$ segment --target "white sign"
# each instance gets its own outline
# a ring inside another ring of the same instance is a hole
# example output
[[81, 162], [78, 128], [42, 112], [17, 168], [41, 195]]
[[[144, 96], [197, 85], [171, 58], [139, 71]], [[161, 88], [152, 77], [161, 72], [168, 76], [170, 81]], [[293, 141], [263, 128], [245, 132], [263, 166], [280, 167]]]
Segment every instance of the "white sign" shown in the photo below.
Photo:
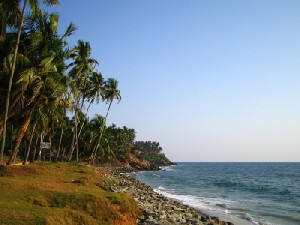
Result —
[[51, 148], [51, 142], [41, 142], [40, 144], [40, 148]]

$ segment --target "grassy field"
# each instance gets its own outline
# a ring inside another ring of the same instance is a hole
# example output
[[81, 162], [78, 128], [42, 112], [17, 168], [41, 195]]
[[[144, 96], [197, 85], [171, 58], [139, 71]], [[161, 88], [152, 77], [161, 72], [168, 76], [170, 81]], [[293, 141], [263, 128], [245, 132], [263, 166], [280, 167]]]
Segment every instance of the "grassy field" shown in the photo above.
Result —
[[132, 197], [126, 194], [116, 193], [110, 192], [107, 187], [113, 183], [105, 177], [104, 172], [94, 167], [84, 164], [60, 163], [38, 163], [24, 166], [9, 166], [0, 168], [0, 224], [77, 224], [101, 224], [105, 225], [134, 224], [139, 213], [138, 207]]

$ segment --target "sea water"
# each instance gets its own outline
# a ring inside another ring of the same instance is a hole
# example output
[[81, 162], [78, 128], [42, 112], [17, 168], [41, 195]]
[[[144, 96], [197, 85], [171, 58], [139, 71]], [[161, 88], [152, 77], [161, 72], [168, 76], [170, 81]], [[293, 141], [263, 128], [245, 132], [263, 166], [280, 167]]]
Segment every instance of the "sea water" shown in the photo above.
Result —
[[154, 190], [168, 197], [193, 207], [211, 216], [218, 216], [220, 219], [233, 222], [237, 225], [239, 224], [280, 225], [300, 225], [300, 163], [178, 163], [178, 165], [163, 168], [159, 171], [141, 172], [136, 175], [138, 179], [146, 183], [154, 188]]

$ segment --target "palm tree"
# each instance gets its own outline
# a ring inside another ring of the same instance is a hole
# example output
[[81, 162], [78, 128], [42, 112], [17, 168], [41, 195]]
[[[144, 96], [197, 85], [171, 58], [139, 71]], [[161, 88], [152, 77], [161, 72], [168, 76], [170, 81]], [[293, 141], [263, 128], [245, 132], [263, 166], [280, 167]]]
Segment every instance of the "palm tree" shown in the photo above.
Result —
[[104, 80], [101, 73], [97, 72], [93, 72], [88, 78], [87, 80], [87, 84], [86, 89], [82, 102], [84, 102], [84, 100], [86, 97], [89, 103], [89, 104], [86, 111], [84, 116], [84, 120], [82, 121], [81, 126], [78, 133], [78, 137], [76, 141], [77, 143], [79, 139], [84, 125], [87, 120], [87, 114], [90, 108], [90, 107], [94, 102], [96, 99], [96, 103], [99, 103], [100, 98], [103, 98], [104, 96]]
[[0, 35], [4, 35], [6, 33], [6, 29], [7, 25], [12, 26], [16, 26], [17, 24], [17, 22], [21, 14], [21, 11], [19, 6], [20, 2], [20, 0], [2, 0], [0, 3]]
[[[16, 45], [14, 51], [12, 66], [11, 73], [9, 77], [9, 81], [8, 86], [6, 99], [5, 106], [4, 121], [3, 125], [2, 144], [0, 154], [0, 163], [2, 163], [3, 159], [3, 154], [5, 146], [6, 136], [6, 128], [8, 115], [10, 99], [10, 94], [12, 86], [13, 76], [14, 78], [16, 64], [17, 56], [20, 40], [24, 19], [24, 14], [26, 6], [28, 2], [28, 0], [24, 0], [20, 18], [19, 21], [17, 38]], [[35, 13], [39, 11], [38, 5], [39, 6], [40, 1], [38, 0], [31, 0], [33, 1], [29, 1], [30, 6], [34, 14]], [[59, 4], [59, 0], [43, 0], [46, 4], [51, 5], [55, 5]], [[7, 0], [4, 2], [8, 2], [12, 0]]]
[[106, 81], [105, 86], [104, 98], [107, 103], [109, 103], [109, 106], [106, 114], [104, 123], [105, 123], [112, 104], [115, 99], [119, 102], [121, 99], [120, 90], [118, 88], [118, 82], [117, 80], [113, 78], [110, 78]]
[[95, 157], [100, 146], [102, 137], [104, 130], [107, 118], [112, 104], [114, 99], [118, 100], [118, 103], [121, 99], [120, 91], [118, 88], [118, 82], [116, 79], [110, 78], [106, 81], [106, 82], [104, 86], [105, 87], [104, 98], [107, 103], [109, 103], [108, 109], [106, 115], [105, 115], [103, 124], [100, 129], [100, 133], [99, 137], [98, 142], [91, 156], [92, 162], [94, 162]]
[[34, 136], [35, 130], [37, 124], [37, 120], [33, 123], [32, 128], [32, 130], [29, 138], [29, 142], [27, 148], [25, 158], [23, 162], [23, 165], [26, 165], [28, 160], [31, 147], [32, 141]]
[[27, 82], [27, 77], [31, 76], [30, 72], [33, 68], [27, 69], [22, 77], [19, 81], [22, 85], [27, 86], [27, 91], [22, 95], [26, 97], [24, 112], [25, 116], [23, 120], [23, 123], [19, 131], [15, 146], [13, 150], [9, 160], [7, 163], [8, 165], [12, 163], [17, 154], [22, 139], [27, 130], [29, 124], [31, 120], [32, 115], [35, 110], [38, 110], [42, 107], [49, 109], [54, 110], [59, 106], [64, 104], [61, 98], [67, 90], [64, 82], [62, 82], [61, 75], [51, 70], [53, 65], [51, 65], [51, 59], [46, 58], [34, 68], [41, 67], [44, 69], [42, 71], [38, 71], [33, 75], [32, 80], [28, 85]]
[[[27, 63], [22, 71], [18, 73], [18, 78], [13, 92], [12, 93], [12, 99], [19, 102], [22, 106], [23, 122], [18, 134], [14, 148], [7, 164], [11, 164], [16, 156], [23, 137], [26, 132], [31, 120], [32, 116], [35, 112], [44, 112], [44, 114], [55, 112], [58, 107], [66, 107], [68, 102], [65, 98], [67, 91], [67, 83], [62, 71], [58, 71], [56, 65], [64, 64], [62, 63], [63, 58], [57, 56], [56, 52], [60, 52], [63, 47], [61, 39], [57, 34], [55, 23], [58, 19], [57, 17], [46, 14], [40, 14], [36, 21], [37, 25], [37, 29], [27, 32], [28, 46], [29, 51], [26, 53]], [[48, 42], [44, 41], [47, 36]]]
[[[91, 48], [89, 42], [85, 42], [79, 39], [78, 45], [73, 48], [73, 53], [70, 55], [73, 60], [73, 62], [68, 66], [72, 67], [69, 73], [69, 75], [74, 82], [73, 91], [75, 101], [74, 110], [75, 131], [74, 136], [74, 140], [72, 141], [74, 144], [71, 149], [70, 155], [68, 160], [71, 161], [74, 149], [76, 146], [76, 162], [78, 162], [79, 149], [78, 148], [78, 112], [82, 110], [83, 104], [88, 91], [87, 88], [87, 79], [89, 75], [93, 72], [93, 70], [98, 63], [96, 60], [91, 58]], [[81, 107], [80, 105], [81, 102]]]

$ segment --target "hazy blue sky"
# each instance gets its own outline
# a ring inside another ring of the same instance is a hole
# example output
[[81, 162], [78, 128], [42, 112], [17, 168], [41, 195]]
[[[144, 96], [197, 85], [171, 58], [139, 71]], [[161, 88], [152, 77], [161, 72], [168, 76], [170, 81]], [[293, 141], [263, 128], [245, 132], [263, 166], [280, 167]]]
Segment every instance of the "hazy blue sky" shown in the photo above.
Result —
[[[125, 125], [136, 130], [138, 140], [146, 140], [159, 141], [166, 154], [174, 161], [300, 161], [300, 0], [226, 0], [89, 0], [81, 1], [61, 0], [61, 6], [55, 10], [61, 15], [60, 30], [64, 29], [71, 20], [79, 29], [68, 42], [75, 44], [79, 38], [91, 42], [93, 55], [100, 63], [99, 69], [105, 77], [113, 77], [119, 80], [122, 97], [122, 102], [113, 105], [108, 122], [121, 126]], [[103, 103], [92, 108], [91, 115], [104, 112], [107, 106]]]

